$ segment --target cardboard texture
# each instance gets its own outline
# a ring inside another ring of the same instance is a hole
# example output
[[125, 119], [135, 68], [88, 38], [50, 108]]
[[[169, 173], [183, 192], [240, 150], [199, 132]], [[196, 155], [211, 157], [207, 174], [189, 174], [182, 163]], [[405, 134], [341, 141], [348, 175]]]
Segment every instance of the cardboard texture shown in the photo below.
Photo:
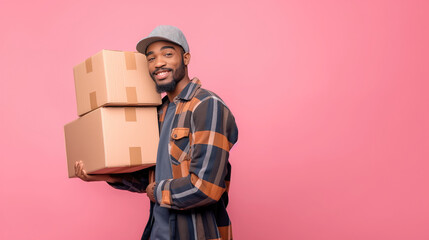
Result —
[[136, 52], [128, 52], [107, 50], [103, 50], [74, 67], [74, 75], [78, 116], [81, 116], [99, 107], [106, 106], [157, 106], [161, 104], [161, 97], [156, 91], [155, 85], [148, 72], [146, 59], [144, 55]]
[[69, 177], [75, 177], [74, 165], [76, 161], [82, 160], [86, 171], [92, 174], [117, 173], [132, 172], [155, 165], [159, 138], [157, 114], [156, 107], [102, 107], [91, 112], [64, 126], [66, 146], [68, 170]]

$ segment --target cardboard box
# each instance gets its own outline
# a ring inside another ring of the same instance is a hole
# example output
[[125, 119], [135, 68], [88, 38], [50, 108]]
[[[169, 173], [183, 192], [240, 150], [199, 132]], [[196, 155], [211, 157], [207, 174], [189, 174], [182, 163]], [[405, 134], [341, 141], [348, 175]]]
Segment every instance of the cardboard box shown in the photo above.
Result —
[[95, 174], [116, 173], [132, 172], [155, 165], [156, 161], [159, 138], [157, 114], [156, 107], [102, 107], [91, 112], [64, 126], [68, 169], [68, 173], [69, 177], [75, 177], [74, 165], [76, 161], [82, 160], [87, 173]]
[[106, 106], [157, 106], [161, 104], [161, 98], [160, 94], [156, 92], [156, 87], [148, 72], [146, 57], [142, 54], [135, 52], [128, 52], [107, 50], [103, 50], [74, 67], [74, 75], [78, 116], [81, 116], [99, 107]]

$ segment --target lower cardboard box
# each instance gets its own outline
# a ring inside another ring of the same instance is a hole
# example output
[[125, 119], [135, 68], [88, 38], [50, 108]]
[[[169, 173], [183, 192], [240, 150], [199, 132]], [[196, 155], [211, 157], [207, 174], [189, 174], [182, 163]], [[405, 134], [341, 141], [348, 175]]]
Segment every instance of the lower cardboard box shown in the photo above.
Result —
[[76, 161], [83, 161], [86, 172], [90, 174], [123, 173], [136, 171], [155, 165], [159, 138], [157, 111], [156, 107], [101, 107], [69, 123], [64, 126], [67, 158], [68, 172], [69, 177], [75, 177], [74, 165]]

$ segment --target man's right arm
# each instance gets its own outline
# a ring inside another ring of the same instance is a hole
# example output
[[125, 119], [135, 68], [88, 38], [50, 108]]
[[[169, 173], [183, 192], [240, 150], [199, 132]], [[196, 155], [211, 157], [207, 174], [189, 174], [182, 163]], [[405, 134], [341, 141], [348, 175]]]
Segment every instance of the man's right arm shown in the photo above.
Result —
[[109, 183], [117, 183], [122, 181], [122, 179], [118, 177], [115, 177], [111, 175], [107, 174], [97, 174], [99, 175], [91, 174], [87, 174], [84, 168], [83, 163], [82, 161], [76, 161], [74, 168], [75, 168], [75, 175], [82, 180], [87, 182], [100, 181], [105, 181]]
[[137, 172], [120, 174], [87, 174], [85, 170], [82, 162], [75, 162], [75, 170], [76, 176], [84, 181], [90, 182], [91, 181], [105, 181], [111, 186], [117, 189], [140, 193], [145, 193], [146, 189], [149, 184], [149, 173], [151, 168], [138, 171]]

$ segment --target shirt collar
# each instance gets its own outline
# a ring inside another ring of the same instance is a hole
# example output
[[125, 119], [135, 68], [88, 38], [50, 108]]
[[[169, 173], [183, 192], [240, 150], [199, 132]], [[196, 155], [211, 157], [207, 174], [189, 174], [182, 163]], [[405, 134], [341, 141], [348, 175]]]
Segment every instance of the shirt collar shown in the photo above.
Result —
[[201, 83], [199, 79], [197, 78], [193, 78], [179, 94], [175, 97], [174, 102], [178, 101], [179, 99], [187, 101], [193, 98], [197, 90], [201, 87]]

